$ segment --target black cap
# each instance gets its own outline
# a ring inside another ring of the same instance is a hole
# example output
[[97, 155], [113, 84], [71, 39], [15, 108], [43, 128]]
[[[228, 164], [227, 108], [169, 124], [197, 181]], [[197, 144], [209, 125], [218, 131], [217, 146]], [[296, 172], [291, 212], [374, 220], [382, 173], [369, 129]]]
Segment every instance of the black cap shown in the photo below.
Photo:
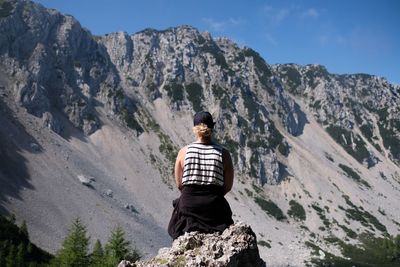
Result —
[[215, 124], [215, 123], [213, 120], [212, 116], [209, 112], [203, 111], [196, 113], [193, 120], [194, 124], [194, 126], [198, 125], [202, 123], [206, 124], [208, 127], [209, 128], [213, 129]]

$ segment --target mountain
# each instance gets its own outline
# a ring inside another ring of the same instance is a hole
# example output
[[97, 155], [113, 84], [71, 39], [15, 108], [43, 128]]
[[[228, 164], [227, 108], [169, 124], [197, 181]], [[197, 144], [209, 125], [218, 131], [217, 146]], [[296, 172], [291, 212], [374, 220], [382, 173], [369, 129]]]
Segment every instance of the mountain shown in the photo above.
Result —
[[371, 233], [376, 237], [399, 234], [400, 224], [398, 202], [400, 193], [400, 88], [380, 77], [364, 74], [339, 75], [329, 73], [323, 66], [287, 64], [270, 65], [253, 49], [239, 46], [227, 38], [215, 38], [190, 26], [183, 26], [162, 30], [147, 29], [131, 35], [121, 32], [98, 36], [93, 35], [73, 18], [29, 1], [3, 1], [0, 10], [0, 210], [2, 214], [15, 213], [18, 221], [26, 220], [32, 240], [45, 249], [53, 252], [59, 249], [73, 218], [79, 216], [88, 226], [88, 231], [93, 237], [106, 240], [111, 229], [120, 224], [146, 257], [154, 256], [159, 248], [171, 244], [166, 228], [172, 209], [172, 200], [180, 195], [174, 185], [172, 170], [176, 154], [180, 147], [195, 140], [191, 130], [193, 113], [203, 109], [209, 110], [216, 119], [216, 139], [231, 151], [235, 167], [235, 187], [227, 197], [234, 213], [234, 220], [249, 223], [258, 236], [260, 253], [269, 266], [302, 266], [313, 259], [316, 250], [343, 256], [340, 245], [331, 238], [337, 238], [349, 244], [359, 244], [363, 233]]

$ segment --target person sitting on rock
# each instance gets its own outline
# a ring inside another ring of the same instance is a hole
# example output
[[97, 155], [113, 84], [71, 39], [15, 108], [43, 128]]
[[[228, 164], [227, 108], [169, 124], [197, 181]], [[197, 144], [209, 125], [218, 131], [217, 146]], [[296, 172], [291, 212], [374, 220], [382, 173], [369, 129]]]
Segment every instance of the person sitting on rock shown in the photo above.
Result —
[[209, 112], [202, 111], [195, 114], [193, 131], [196, 135], [197, 139], [196, 141], [182, 148], [177, 155], [175, 166], [175, 176], [176, 184], [181, 193], [180, 197], [173, 202], [174, 208], [168, 228], [168, 232], [173, 239], [175, 239], [186, 232], [198, 231], [203, 233], [222, 232], [233, 223], [231, 209], [224, 195], [232, 189], [234, 175], [233, 166], [230, 154], [226, 149], [212, 140], [212, 135], [215, 123], [212, 116]]

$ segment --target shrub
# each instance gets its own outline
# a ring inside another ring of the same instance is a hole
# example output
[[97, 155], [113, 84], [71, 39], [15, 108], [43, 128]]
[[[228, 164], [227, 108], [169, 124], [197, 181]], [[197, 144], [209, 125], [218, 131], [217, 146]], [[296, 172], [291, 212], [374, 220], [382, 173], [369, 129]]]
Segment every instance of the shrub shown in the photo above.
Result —
[[279, 221], [285, 220], [286, 218], [282, 211], [275, 203], [270, 200], [266, 200], [263, 198], [256, 196], [254, 199], [257, 204], [268, 214], [272, 216], [278, 220]]
[[3, 18], [8, 16], [11, 15], [11, 10], [12, 12], [13, 7], [11, 2], [2, 0], [1, 2], [0, 0], [0, 18]]
[[196, 83], [192, 83], [185, 86], [186, 91], [188, 94], [188, 99], [192, 104], [194, 111], [197, 112], [201, 111], [203, 109], [202, 105], [202, 101], [204, 98], [203, 94], [203, 90], [202, 86]]
[[270, 135], [268, 137], [268, 141], [270, 145], [272, 148], [276, 148], [283, 140], [283, 136], [282, 135], [276, 128], [273, 122], [271, 121], [270, 120], [269, 131]]
[[395, 159], [400, 159], [400, 141], [397, 136], [395, 132], [382, 123], [380, 121], [378, 124], [380, 134], [383, 140], [383, 144], [386, 149], [389, 149], [392, 155]]
[[15, 223], [15, 219], [14, 215], [9, 218], [0, 215], [0, 266], [45, 266], [53, 257], [51, 254], [37, 247], [37, 246], [30, 242], [27, 227], [25, 221], [19, 228]]
[[271, 248], [271, 247], [270, 243], [263, 240], [261, 240], [257, 242], [258, 245], [266, 247]]
[[128, 127], [136, 131], [138, 135], [139, 135], [144, 132], [144, 130], [140, 125], [135, 118], [133, 113], [129, 112], [127, 109], [123, 109], [121, 113], [121, 115], [127, 126]]
[[[348, 153], [359, 162], [362, 163], [365, 158], [369, 157], [369, 153], [365, 146], [365, 143], [359, 135], [354, 136], [352, 132], [335, 125], [329, 125], [326, 129], [333, 139], [345, 149], [347, 153]], [[356, 148], [353, 148], [353, 144], [351, 142], [352, 139]]]
[[289, 216], [294, 218], [298, 220], [302, 220], [302, 221], [306, 220], [306, 213], [302, 205], [296, 201], [294, 200], [290, 200], [289, 204], [290, 206], [290, 208], [287, 213]]
[[[326, 258], [322, 260], [316, 259], [312, 260], [319, 266], [348, 266], [371, 267], [391, 267], [400, 266], [400, 236], [392, 237], [394, 236], [379, 237], [375, 237], [371, 234], [363, 233], [359, 238], [360, 245], [347, 244], [341, 240], [336, 240], [341, 250], [343, 257], [336, 256], [328, 253]], [[311, 248], [317, 253], [319, 248], [315, 247]]]
[[182, 85], [174, 82], [170, 84], [164, 86], [164, 90], [168, 91], [167, 92], [168, 97], [174, 102], [181, 101], [184, 99], [184, 89]]
[[346, 175], [354, 180], [359, 183], [360, 183], [369, 188], [371, 188], [371, 187], [368, 182], [367, 182], [361, 178], [359, 174], [352, 169], [352, 168], [347, 166], [343, 164], [339, 164], [339, 167], [344, 171]]

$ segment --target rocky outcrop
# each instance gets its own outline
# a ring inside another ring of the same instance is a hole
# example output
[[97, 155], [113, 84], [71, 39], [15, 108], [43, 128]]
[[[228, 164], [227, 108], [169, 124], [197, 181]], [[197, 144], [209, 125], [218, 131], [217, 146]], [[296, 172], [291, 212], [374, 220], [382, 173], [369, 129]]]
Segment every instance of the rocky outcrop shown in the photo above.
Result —
[[[375, 154], [382, 153], [386, 149], [391, 159], [395, 162], [400, 163], [400, 108], [400, 87], [389, 83], [383, 78], [365, 74], [339, 75], [330, 73], [321, 65], [310, 65], [302, 66], [291, 64], [273, 65], [276, 74], [280, 79], [286, 91], [303, 100], [319, 122], [326, 127], [329, 134], [351, 155], [361, 163], [365, 164], [370, 168], [378, 164]], [[296, 135], [297, 131], [291, 131], [289, 126], [288, 130]], [[284, 114], [291, 115], [288, 111]]]
[[194, 267], [198, 266], [219, 267], [261, 267], [266, 266], [264, 261], [260, 258], [255, 235], [251, 228], [247, 225], [242, 223], [237, 223], [224, 231], [222, 234], [204, 234], [196, 232], [187, 233], [174, 241], [171, 248], [161, 248], [158, 255], [150, 260], [141, 262], [137, 262], [133, 264], [125, 261], [120, 263], [119, 267], [127, 266], [146, 267], [189, 266]]

